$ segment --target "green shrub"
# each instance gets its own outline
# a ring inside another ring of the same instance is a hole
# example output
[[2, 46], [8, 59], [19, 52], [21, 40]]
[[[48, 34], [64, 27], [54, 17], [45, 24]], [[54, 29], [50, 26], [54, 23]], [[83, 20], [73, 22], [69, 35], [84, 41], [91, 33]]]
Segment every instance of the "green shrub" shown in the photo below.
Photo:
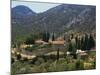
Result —
[[39, 57], [35, 62], [35, 65], [39, 65], [45, 62], [44, 59]]
[[77, 60], [75, 64], [76, 71], [77, 70], [83, 70], [84, 69], [83, 65], [84, 66], [83, 62], [84, 63], [82, 60]]
[[67, 71], [69, 71], [76, 70], [75, 65], [75, 63], [70, 63], [68, 64], [67, 65]]
[[21, 55], [19, 54], [16, 55], [17, 60], [20, 60], [21, 59]]
[[25, 50], [32, 52], [32, 51], [37, 49], [38, 47], [38, 45], [32, 45], [32, 47], [26, 47]]
[[15, 61], [14, 58], [11, 58], [11, 63], [12, 65]]

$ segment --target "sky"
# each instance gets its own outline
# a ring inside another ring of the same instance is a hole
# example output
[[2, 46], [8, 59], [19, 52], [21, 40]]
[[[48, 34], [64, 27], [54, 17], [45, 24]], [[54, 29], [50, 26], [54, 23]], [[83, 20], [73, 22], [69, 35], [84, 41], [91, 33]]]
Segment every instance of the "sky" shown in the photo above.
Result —
[[32, 10], [37, 13], [40, 13], [45, 11], [56, 6], [60, 5], [61, 4], [56, 4], [46, 3], [34, 2], [27, 2], [23, 1], [25, 2], [21, 1], [12, 1], [12, 8], [17, 6], [20, 5], [24, 5], [28, 7]]

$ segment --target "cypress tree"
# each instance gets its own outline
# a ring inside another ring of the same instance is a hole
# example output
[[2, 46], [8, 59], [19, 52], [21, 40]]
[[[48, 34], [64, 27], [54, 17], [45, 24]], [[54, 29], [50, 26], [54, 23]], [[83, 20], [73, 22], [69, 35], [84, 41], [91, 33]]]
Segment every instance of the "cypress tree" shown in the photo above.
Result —
[[72, 32], [71, 37], [72, 40], [74, 36]]
[[65, 34], [64, 36], [64, 40], [66, 40]]
[[89, 50], [94, 47], [95, 47], [95, 41], [92, 35], [90, 33], [88, 44], [89, 44], [88, 49]]
[[59, 59], [59, 49], [58, 47], [57, 54], [57, 62]]
[[48, 31], [46, 34], [46, 42], [48, 42], [50, 37], [50, 35]]
[[45, 32], [47, 33], [43, 33], [43, 35], [42, 40], [46, 42], [48, 42], [50, 37], [50, 36], [49, 32]]
[[76, 47], [78, 50], [78, 39], [79, 38], [75, 37]]
[[89, 35], [85, 34], [84, 45], [84, 50], [88, 50], [88, 40], [89, 42], [88, 36]]
[[84, 37], [82, 37], [81, 40], [81, 50], [82, 50], [86, 49], [84, 47]]
[[44, 42], [46, 38], [45, 33], [42, 33], [42, 39]]
[[55, 37], [54, 32], [52, 36], [52, 41], [55, 41]]
[[70, 42], [68, 47], [68, 51], [71, 52], [73, 51], [73, 47], [71, 42]]
[[78, 39], [78, 49], [81, 49], [81, 41], [82, 40]]

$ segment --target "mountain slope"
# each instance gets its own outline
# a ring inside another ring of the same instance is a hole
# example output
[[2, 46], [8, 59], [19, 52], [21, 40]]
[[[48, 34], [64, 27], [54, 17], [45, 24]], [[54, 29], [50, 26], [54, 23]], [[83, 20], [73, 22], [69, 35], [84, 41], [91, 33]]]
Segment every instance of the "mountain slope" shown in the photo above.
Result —
[[[19, 36], [22, 37], [22, 36], [25, 37], [25, 35], [40, 33], [44, 31], [53, 32], [58, 33], [56, 34], [61, 33], [63, 33], [71, 31], [82, 32], [90, 32], [95, 31], [96, 21], [96, 8], [95, 6], [81, 5], [66, 4], [62, 4], [62, 5], [57, 6], [46, 11], [42, 13], [36, 13], [31, 10], [31, 9], [21, 6], [23, 7], [18, 6], [14, 8], [12, 8], [12, 38], [14, 38], [14, 39]], [[23, 10], [25, 11], [22, 11]]]
[[20, 5], [18, 6], [17, 6], [11, 9], [12, 14], [11, 18], [12, 20], [11, 24], [12, 22], [12, 38], [15, 38], [13, 39], [17, 38], [24, 37], [24, 35], [27, 36], [25, 35], [29, 35], [27, 34], [34, 32], [32, 31], [33, 29], [33, 22], [37, 14], [38, 13], [36, 13], [26, 6]]
[[[45, 28], [47, 28], [48, 31], [58, 31], [56, 32], [60, 31], [58, 30], [63, 31], [64, 27], [70, 27], [73, 26], [71, 25], [77, 22], [76, 19], [82, 23], [82, 22], [86, 23], [86, 21], [91, 20], [93, 19], [94, 21], [90, 21], [92, 22], [88, 21], [90, 22], [88, 23], [95, 22], [95, 11], [95, 6], [90, 6], [76, 5], [70, 5], [62, 4], [64, 5], [60, 5], [53, 8], [41, 14], [39, 19], [41, 23], [42, 22], [43, 23]], [[81, 20], [78, 20], [79, 17]], [[74, 21], [75, 19], [75, 22]]]

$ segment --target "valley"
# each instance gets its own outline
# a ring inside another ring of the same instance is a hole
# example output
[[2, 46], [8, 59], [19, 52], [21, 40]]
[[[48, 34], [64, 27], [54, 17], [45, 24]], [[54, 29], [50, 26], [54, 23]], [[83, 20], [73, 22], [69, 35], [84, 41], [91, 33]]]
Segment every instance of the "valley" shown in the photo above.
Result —
[[69, 71], [82, 70], [86, 70], [95, 69], [96, 67], [96, 6], [82, 5], [66, 4], [62, 4], [40, 13], [36, 13], [36, 12], [31, 10], [29, 7], [22, 5], [17, 6], [11, 9], [12, 14], [11, 19], [12, 20], [11, 31], [11, 64], [12, 70], [11, 74], [14, 75], [19, 74], [38, 73], [50, 72]]

